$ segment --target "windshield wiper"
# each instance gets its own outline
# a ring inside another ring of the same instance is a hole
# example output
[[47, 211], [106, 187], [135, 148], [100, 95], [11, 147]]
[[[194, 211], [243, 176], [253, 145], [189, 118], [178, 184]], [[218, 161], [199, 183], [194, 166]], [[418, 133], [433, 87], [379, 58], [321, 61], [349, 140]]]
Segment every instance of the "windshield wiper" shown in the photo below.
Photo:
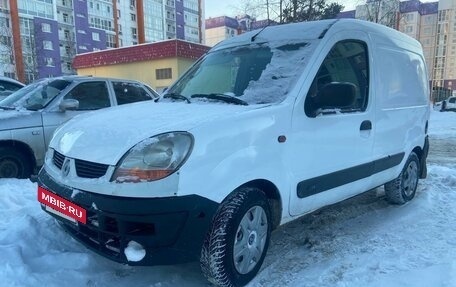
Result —
[[1, 109], [8, 110], [15, 110], [15, 108], [14, 107], [4, 106], [0, 106]]
[[212, 93], [210, 94], [195, 94], [191, 95], [191, 98], [205, 98], [210, 99], [223, 101], [229, 103], [240, 105], [248, 105], [248, 103], [243, 100], [238, 98], [234, 96], [224, 94]]
[[173, 99], [184, 100], [188, 103], [191, 103], [190, 99], [180, 94], [174, 93], [168, 93], [164, 95], [163, 98], [169, 98]]

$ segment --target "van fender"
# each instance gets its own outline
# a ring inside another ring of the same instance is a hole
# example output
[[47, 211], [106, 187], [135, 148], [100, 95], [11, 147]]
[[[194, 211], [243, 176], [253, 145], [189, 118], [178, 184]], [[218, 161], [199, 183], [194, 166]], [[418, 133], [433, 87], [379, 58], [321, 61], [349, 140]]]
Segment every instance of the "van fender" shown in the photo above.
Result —
[[270, 149], [261, 149], [261, 157], [257, 156], [260, 152], [258, 146], [250, 146], [239, 150], [217, 163], [213, 168], [202, 165], [199, 167], [195, 164], [184, 165], [185, 169], [180, 173], [179, 188], [178, 195], [198, 194], [220, 204], [228, 195], [239, 187], [251, 181], [261, 179], [269, 181], [277, 187], [281, 194], [283, 210], [288, 203], [284, 198], [288, 199], [289, 185], [291, 177], [276, 150]]

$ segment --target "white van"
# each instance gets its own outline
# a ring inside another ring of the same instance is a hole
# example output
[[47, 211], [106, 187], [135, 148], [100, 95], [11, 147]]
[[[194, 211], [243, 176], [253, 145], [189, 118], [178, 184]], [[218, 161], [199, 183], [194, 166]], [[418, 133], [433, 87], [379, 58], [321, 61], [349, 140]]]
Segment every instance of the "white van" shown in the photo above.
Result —
[[206, 278], [220, 286], [242, 286], [249, 282], [260, 269], [268, 248], [271, 231], [281, 225], [315, 210], [383, 185], [389, 202], [402, 204], [414, 198], [419, 178], [426, 177], [426, 159], [428, 151], [427, 129], [430, 111], [427, 72], [421, 46], [416, 40], [384, 26], [357, 20], [326, 20], [268, 27], [227, 40], [214, 47], [171, 87], [158, 103], [144, 103], [112, 108], [72, 120], [56, 131], [39, 175], [38, 198], [44, 209], [57, 218], [65, 230], [89, 248], [113, 260], [132, 265], [170, 264], [199, 259]]

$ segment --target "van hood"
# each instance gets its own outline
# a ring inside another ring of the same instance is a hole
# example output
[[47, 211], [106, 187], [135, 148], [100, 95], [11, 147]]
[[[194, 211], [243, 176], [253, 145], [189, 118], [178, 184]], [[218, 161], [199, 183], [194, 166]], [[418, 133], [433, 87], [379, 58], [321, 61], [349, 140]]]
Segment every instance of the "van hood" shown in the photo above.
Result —
[[26, 128], [42, 126], [41, 113], [36, 111], [22, 110], [0, 110], [0, 131], [6, 130]]
[[128, 150], [143, 140], [162, 133], [180, 131], [188, 131], [201, 124], [212, 121], [225, 116], [231, 116], [235, 113], [239, 113], [259, 108], [256, 106], [239, 106], [226, 104], [174, 103], [165, 103], [144, 102], [120, 106], [77, 116], [56, 130], [49, 146], [68, 157], [110, 165], [115, 165]]

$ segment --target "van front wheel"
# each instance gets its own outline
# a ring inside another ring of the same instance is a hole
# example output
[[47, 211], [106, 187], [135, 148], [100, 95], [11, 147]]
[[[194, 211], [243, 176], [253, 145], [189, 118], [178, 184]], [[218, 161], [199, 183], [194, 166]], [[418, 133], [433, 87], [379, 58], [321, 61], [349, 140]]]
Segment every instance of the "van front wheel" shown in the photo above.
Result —
[[233, 286], [243, 286], [249, 282], [255, 276], [259, 270], [265, 257], [269, 244], [272, 222], [270, 209], [268, 201], [264, 193], [260, 190], [256, 188], [241, 188], [225, 199], [219, 208], [214, 218], [210, 229], [203, 244], [200, 263], [202, 271], [206, 278], [211, 282], [218, 286], [230, 287]]
[[413, 151], [409, 157], [402, 171], [396, 179], [385, 184], [385, 193], [387, 201], [394, 204], [403, 204], [413, 199], [415, 195], [418, 183], [419, 176], [420, 172], [420, 163], [417, 155]]

